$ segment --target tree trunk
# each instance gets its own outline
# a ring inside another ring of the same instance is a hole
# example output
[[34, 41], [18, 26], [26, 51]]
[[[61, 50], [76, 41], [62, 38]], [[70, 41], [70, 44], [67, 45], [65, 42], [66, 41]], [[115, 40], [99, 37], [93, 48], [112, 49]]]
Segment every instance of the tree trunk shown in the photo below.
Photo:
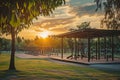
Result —
[[16, 70], [15, 65], [15, 30], [12, 26], [11, 29], [11, 40], [12, 38], [11, 47], [11, 54], [10, 61], [9, 70]]

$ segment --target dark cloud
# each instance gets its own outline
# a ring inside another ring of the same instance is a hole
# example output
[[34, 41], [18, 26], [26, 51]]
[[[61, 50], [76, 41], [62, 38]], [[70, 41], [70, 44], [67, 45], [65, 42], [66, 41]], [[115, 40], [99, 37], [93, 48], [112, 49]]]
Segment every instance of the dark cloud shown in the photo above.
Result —
[[66, 25], [73, 22], [74, 21], [74, 17], [70, 17], [72, 18], [67, 18], [55, 19], [51, 19], [40, 22], [38, 22], [34, 23], [34, 26], [38, 26], [45, 29], [53, 28], [54, 30], [54, 27], [61, 25]]
[[89, 4], [85, 4], [81, 6], [74, 6], [71, 11], [72, 12], [76, 13], [76, 15], [80, 16], [80, 17], [84, 15], [90, 15], [91, 16], [96, 14], [99, 15], [103, 14], [102, 9], [101, 11], [97, 11], [96, 13], [95, 9], [96, 11], [96, 4], [92, 3], [87, 3]]
[[62, 28], [58, 27], [60, 28], [55, 28], [49, 31], [52, 31], [56, 33], [68, 32], [67, 31], [69, 30], [65, 28]]
[[35, 29], [36, 32], [43, 32], [43, 30], [39, 29]]

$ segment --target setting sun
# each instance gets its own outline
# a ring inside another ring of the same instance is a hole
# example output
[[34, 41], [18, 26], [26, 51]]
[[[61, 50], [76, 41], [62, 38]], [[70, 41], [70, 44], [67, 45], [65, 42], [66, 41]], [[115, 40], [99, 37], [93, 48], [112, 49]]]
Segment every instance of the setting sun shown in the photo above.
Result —
[[47, 38], [49, 34], [49, 32], [47, 31], [43, 31], [45, 32], [41, 32], [40, 35], [42, 38]]

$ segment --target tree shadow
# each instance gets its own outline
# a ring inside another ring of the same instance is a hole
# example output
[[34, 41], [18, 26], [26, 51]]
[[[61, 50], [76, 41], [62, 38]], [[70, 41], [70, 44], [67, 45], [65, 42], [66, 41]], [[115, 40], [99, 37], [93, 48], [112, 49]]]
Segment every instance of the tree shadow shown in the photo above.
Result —
[[[119, 73], [120, 75], [120, 67], [119, 69], [120, 65], [120, 64], [112, 64], [112, 65], [115, 65], [113, 67], [115, 68], [112, 68], [112, 69], [108, 67], [104, 67], [94, 66], [94, 65], [89, 67], [96, 69], [100, 71], [102, 71], [106, 73], [113, 74], [115, 76], [116, 76], [120, 77]], [[100, 65], [102, 66], [106, 65], [109, 66], [111, 65], [111, 64], [104, 64], [104, 65]], [[117, 69], [114, 67], [118, 66], [118, 68]]]
[[24, 71], [14, 70], [1, 70], [0, 73], [0, 80], [5, 80], [11, 78], [16, 78], [20, 77], [20, 74], [24, 73]]

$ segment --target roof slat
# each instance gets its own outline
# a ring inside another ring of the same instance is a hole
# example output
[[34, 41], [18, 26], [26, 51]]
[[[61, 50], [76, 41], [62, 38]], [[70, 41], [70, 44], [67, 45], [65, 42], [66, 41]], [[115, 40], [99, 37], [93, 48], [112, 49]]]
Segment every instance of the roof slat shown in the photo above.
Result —
[[120, 34], [120, 30], [112, 30], [98, 29], [86, 29], [82, 30], [78, 30], [74, 31], [61, 34], [53, 36], [56, 37], [61, 37], [74, 38], [90, 38], [88, 37], [92, 38], [101, 37], [116, 36], [119, 36]]

